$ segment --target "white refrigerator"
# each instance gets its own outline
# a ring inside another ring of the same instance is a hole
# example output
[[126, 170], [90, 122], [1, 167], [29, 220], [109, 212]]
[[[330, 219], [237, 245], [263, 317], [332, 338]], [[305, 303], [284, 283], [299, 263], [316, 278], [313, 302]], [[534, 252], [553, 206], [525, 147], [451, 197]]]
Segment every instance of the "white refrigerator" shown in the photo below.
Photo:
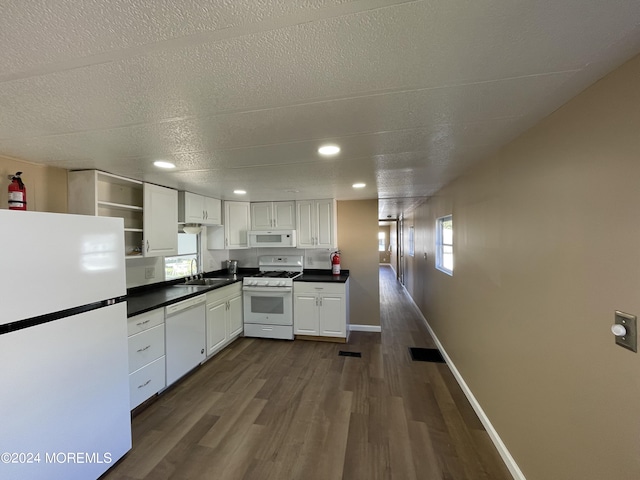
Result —
[[23, 211], [0, 210], [0, 356], [0, 479], [97, 479], [131, 448], [129, 398], [124, 237], [122, 219]]

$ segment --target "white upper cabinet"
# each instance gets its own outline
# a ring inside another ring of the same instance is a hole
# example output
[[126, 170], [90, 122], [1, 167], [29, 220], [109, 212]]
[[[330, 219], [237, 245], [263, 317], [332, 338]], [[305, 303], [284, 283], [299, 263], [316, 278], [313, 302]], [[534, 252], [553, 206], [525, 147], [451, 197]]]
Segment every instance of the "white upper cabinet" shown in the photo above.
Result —
[[178, 198], [176, 190], [158, 186], [95, 170], [69, 172], [68, 177], [69, 199], [69, 213], [124, 218], [124, 234], [126, 258], [137, 258], [144, 256], [177, 255], [177, 238]]
[[291, 201], [283, 202], [261, 202], [251, 203], [251, 230], [296, 230], [295, 202]]
[[178, 220], [178, 191], [152, 184], [144, 183], [144, 233], [143, 254], [148, 257], [176, 255], [178, 250], [177, 224]]
[[224, 201], [225, 212], [224, 221], [224, 230], [225, 236], [224, 249], [239, 249], [248, 248], [248, 237], [247, 233], [251, 225], [250, 216], [250, 203], [246, 202]]
[[178, 194], [178, 221], [186, 223], [201, 223], [204, 217], [204, 199], [202, 196], [188, 192], [180, 191]]
[[221, 204], [221, 200], [214, 198], [208, 197], [204, 197], [204, 209], [205, 217], [202, 223], [208, 225], [222, 225]]
[[335, 248], [337, 243], [336, 212], [336, 201], [333, 199], [324, 199], [322, 200], [309, 200], [296, 202], [297, 220], [297, 242], [299, 248]]
[[195, 223], [207, 225], [221, 225], [221, 201], [217, 199], [203, 196], [189, 192], [180, 191], [178, 196], [179, 206], [178, 221], [182, 223]]

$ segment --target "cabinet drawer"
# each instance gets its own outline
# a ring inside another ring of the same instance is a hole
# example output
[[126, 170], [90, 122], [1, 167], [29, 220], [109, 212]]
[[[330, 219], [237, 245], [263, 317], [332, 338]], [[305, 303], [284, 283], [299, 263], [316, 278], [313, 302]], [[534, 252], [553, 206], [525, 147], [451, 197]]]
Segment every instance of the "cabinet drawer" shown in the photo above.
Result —
[[133, 409], [165, 387], [165, 357], [163, 356], [142, 368], [134, 372], [129, 375], [130, 397], [130, 409]]
[[338, 294], [345, 295], [345, 284], [340, 283], [338, 284], [334, 283], [312, 282], [294, 282], [294, 293], [313, 294], [317, 294], [321, 295], [326, 294]]
[[149, 329], [161, 324], [164, 323], [164, 309], [161, 308], [128, 318], [128, 335], [130, 336]]
[[165, 351], [165, 332], [164, 325], [158, 325], [150, 329], [132, 336], [128, 340], [129, 368], [129, 374], [149, 363], [164, 355]]
[[237, 282], [230, 285], [226, 286], [207, 292], [206, 297], [206, 303], [208, 304], [217, 303], [222, 300], [228, 297], [232, 296], [236, 296], [241, 294], [242, 286], [242, 282]]
[[247, 337], [272, 338], [284, 339], [285, 338], [293, 340], [293, 326], [264, 325], [254, 324], [244, 324], [244, 336]]

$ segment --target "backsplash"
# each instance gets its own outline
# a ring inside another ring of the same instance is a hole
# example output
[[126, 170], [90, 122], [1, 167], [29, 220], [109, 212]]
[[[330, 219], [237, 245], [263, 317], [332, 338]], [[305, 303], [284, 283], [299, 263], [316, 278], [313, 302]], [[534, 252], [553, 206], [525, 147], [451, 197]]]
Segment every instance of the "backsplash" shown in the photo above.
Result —
[[334, 250], [328, 249], [308, 249], [286, 248], [249, 248], [251, 249], [229, 250], [228, 252], [229, 258], [238, 260], [240, 268], [245, 268], [258, 267], [258, 257], [265, 255], [275, 256], [300, 255], [304, 256], [304, 268], [317, 269], [331, 269], [331, 265], [329, 255]]
[[[294, 255], [302, 255], [304, 259], [304, 269], [332, 269], [329, 256], [333, 249], [308, 249], [286, 248], [256, 248], [233, 250], [210, 250], [206, 248], [207, 242], [206, 235], [208, 230], [204, 229], [200, 234], [202, 267], [202, 271], [208, 272], [225, 269], [227, 259], [233, 259], [238, 260], [240, 268], [258, 268], [258, 257], [264, 255], [275, 255], [279, 256]], [[127, 259], [126, 278], [128, 288], [156, 283], [164, 281], [164, 257], [159, 257]]]

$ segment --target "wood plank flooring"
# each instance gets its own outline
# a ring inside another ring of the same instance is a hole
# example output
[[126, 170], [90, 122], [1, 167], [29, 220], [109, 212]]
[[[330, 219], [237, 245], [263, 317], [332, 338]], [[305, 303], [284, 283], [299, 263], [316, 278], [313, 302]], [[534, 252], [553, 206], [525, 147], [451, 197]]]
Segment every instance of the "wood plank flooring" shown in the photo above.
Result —
[[[407, 347], [436, 347], [424, 324], [388, 266], [380, 266], [381, 317], [382, 333], [353, 332], [347, 345], [298, 340], [294, 342], [241, 338], [163, 395], [133, 418], [133, 449], [102, 478], [106, 480], [159, 479], [354, 480], [398, 479], [457, 480], [508, 480], [512, 478], [492, 444], [487, 434], [446, 365], [412, 361]], [[338, 350], [362, 352], [362, 358], [338, 356]], [[353, 324], [364, 323], [355, 315], [351, 320]]]

